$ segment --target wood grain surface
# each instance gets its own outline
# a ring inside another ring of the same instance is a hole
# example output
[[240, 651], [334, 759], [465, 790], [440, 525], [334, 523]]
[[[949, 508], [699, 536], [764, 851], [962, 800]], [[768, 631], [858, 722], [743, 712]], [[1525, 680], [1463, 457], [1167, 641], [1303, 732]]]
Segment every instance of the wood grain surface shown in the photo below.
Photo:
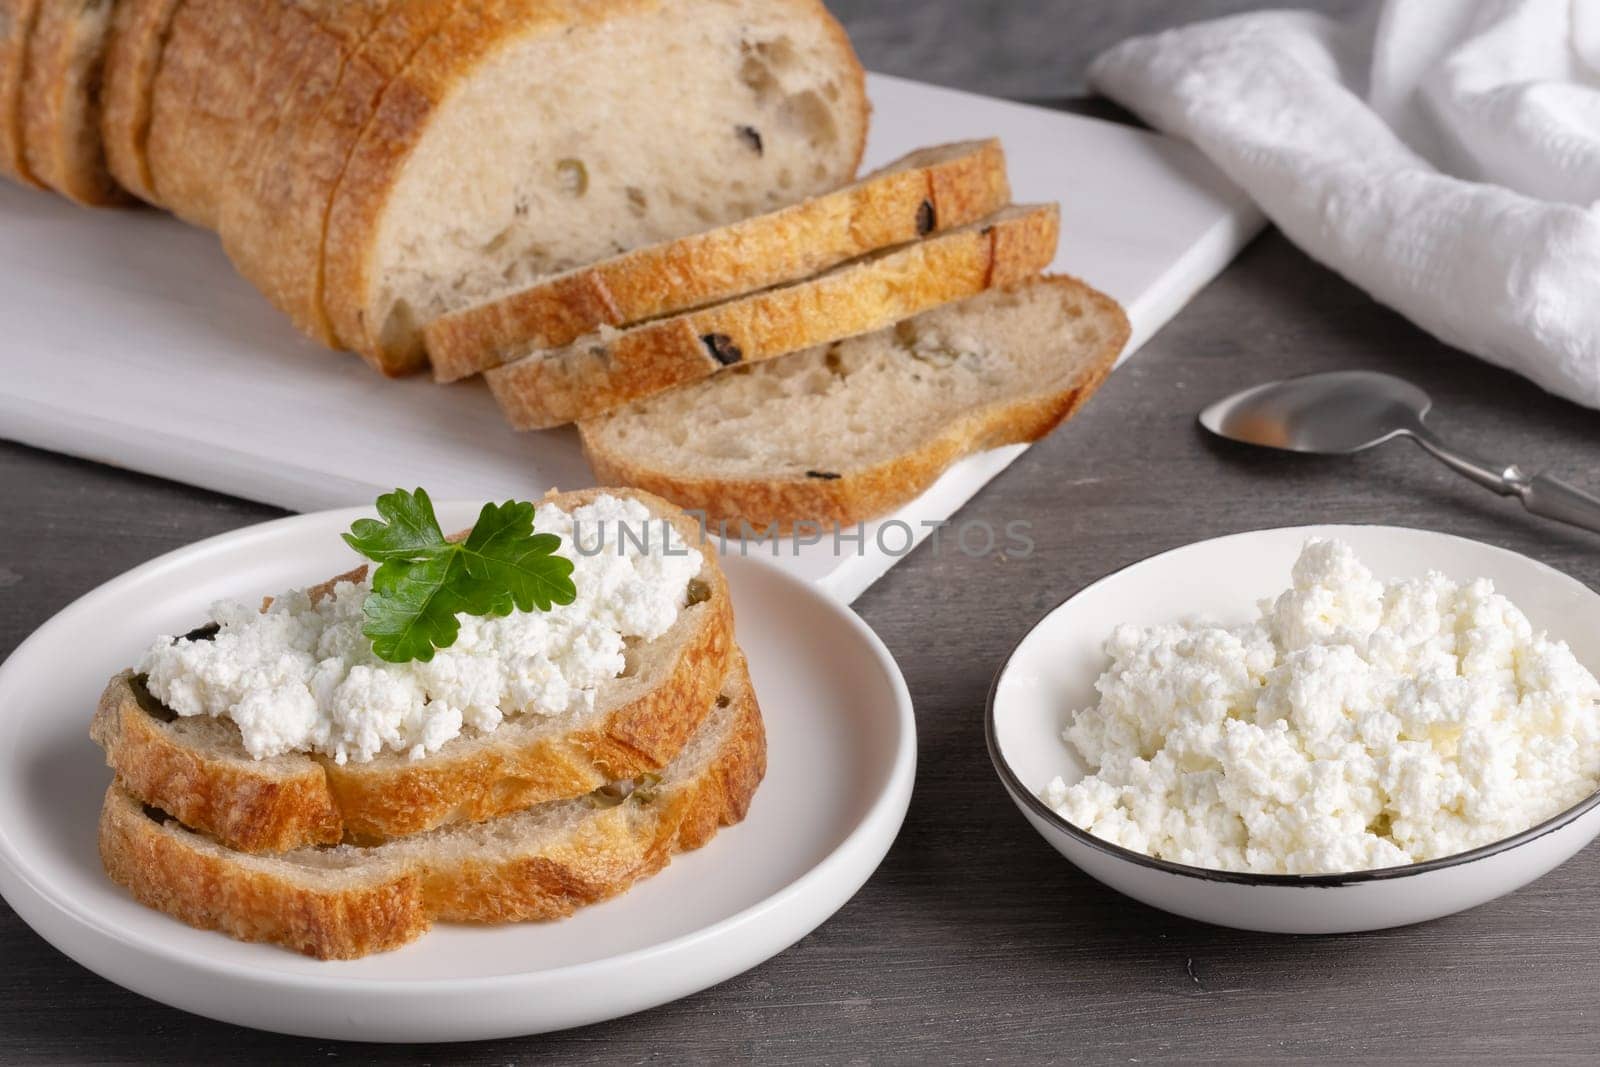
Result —
[[[878, 874], [833, 920], [776, 959], [704, 993], [631, 1018], [556, 1035], [462, 1046], [395, 1048], [281, 1038], [198, 1019], [123, 991], [66, 960], [0, 905], [0, 1062], [124, 1063], [444, 1062], [459, 1063], [1146, 1061], [1400, 1060], [1413, 1063], [1596, 1061], [1600, 1045], [1600, 848], [1590, 848], [1528, 889], [1465, 914], [1405, 930], [1324, 938], [1254, 935], [1199, 925], [1146, 908], [1103, 888], [1065, 863], [1022, 821], [994, 778], [979, 729], [986, 688], [1008, 649], [1046, 609], [1096, 577], [1157, 551], [1227, 532], [1305, 522], [1383, 522], [1437, 529], [1513, 548], [1600, 586], [1600, 538], [1539, 520], [1442, 469], [1403, 441], [1342, 461], [1268, 454], [1208, 441], [1193, 418], [1209, 399], [1265, 378], [1329, 369], [1374, 367], [1409, 377], [1435, 396], [1437, 429], [1477, 452], [1556, 472], [1600, 493], [1600, 417], [1434, 341], [1268, 232], [1112, 379], [1084, 412], [979, 494], [963, 515], [1032, 522], [1032, 557], [979, 559], [918, 548], [856, 604], [901, 662], [916, 703], [922, 750], [916, 791], [904, 831]], [[142, 560], [205, 536], [276, 515], [275, 510], [124, 472], [0, 443], [0, 655], [75, 597]], [[1081, 56], [1133, 29], [1245, 4], [1099, 0], [1049, 4], [855, 1], [836, 5], [856, 32], [869, 66], [1038, 98], [1076, 86]], [[1046, 68], [1024, 72], [1054, 36], [1070, 44]]]

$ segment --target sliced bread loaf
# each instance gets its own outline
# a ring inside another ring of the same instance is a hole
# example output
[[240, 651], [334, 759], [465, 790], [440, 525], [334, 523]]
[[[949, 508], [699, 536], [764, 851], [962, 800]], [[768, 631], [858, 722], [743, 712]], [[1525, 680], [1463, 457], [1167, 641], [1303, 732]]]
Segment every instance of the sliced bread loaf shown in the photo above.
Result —
[[121, 202], [125, 196], [107, 169], [100, 128], [100, 89], [113, 12], [113, 0], [58, 0], [41, 5], [30, 46], [28, 68], [21, 95], [21, 126], [28, 168], [38, 180], [75, 202], [91, 207]]
[[15, 180], [37, 186], [41, 184], [31, 172], [26, 159], [22, 126], [22, 92], [29, 60], [28, 49], [41, 5], [39, 0], [0, 0], [0, 172]]
[[485, 374], [496, 399], [512, 425], [520, 429], [544, 428], [598, 415], [678, 385], [709, 377], [732, 366], [755, 363], [881, 328], [920, 312], [1034, 275], [1054, 258], [1058, 233], [1058, 205], [1011, 206], [977, 223], [861, 259], [813, 278], [618, 332], [605, 330], [560, 349], [532, 353]]
[[459, 6], [385, 90], [333, 192], [317, 289], [340, 343], [361, 353], [386, 373], [406, 373], [425, 365], [418, 326], [446, 312], [526, 285], [536, 278], [790, 203], [841, 184], [855, 172], [868, 120], [862, 71], [840, 27], [818, 0], [605, 0], [490, 0]]
[[765, 739], [760, 713], [740, 656], [715, 695], [709, 698], [701, 727], [658, 779], [620, 783], [588, 796], [553, 802], [481, 823], [446, 828], [372, 847], [311, 848], [268, 858], [231, 851], [113, 784], [106, 795], [99, 828], [100, 857], [108, 874], [142, 902], [197, 928], [217, 930], [242, 940], [273, 943], [319, 958], [353, 958], [398, 947], [423, 934], [435, 920], [481, 923], [555, 919], [621, 892], [665, 866], [674, 853], [701, 847], [718, 831], [742, 820], [765, 770]]
[[[733, 647], [731, 603], [714, 552], [708, 549], [686, 605], [665, 635], [629, 648], [627, 673], [600, 687], [592, 710], [560, 716], [512, 715], [491, 733], [463, 735], [423, 759], [386, 751], [367, 762], [342, 764], [303, 752], [256, 760], [244, 748], [238, 728], [228, 719], [177, 716], [154, 700], [130, 671], [113, 677], [102, 698], [90, 731], [123, 785], [132, 795], [238, 850], [270, 853], [303, 845], [391, 838], [454, 822], [483, 819], [548, 800], [583, 794], [610, 780], [656, 771], [676, 756], [724, 676]], [[703, 543], [696, 521], [657, 498], [622, 490], [589, 490], [546, 498], [565, 510], [578, 507], [604, 492], [645, 501], [655, 516], [670, 520], [688, 545]]]
[[102, 76], [101, 97], [101, 132], [108, 168], [120, 186], [149, 203], [158, 204], [146, 150], [150, 124], [151, 90], [169, 34], [179, 0], [118, 0], [114, 7], [112, 27]]
[[[422, 327], [425, 344], [436, 381], [452, 381], [497, 366], [514, 350], [557, 348], [603, 326], [625, 326], [800, 279], [877, 250], [964, 225], [1001, 209], [1011, 200], [1000, 142], [990, 139], [917, 150], [853, 184], [803, 202], [674, 241], [655, 244], [542, 280], [521, 291], [440, 316]], [[748, 135], [759, 148], [764, 143], [753, 127]]]
[[706, 514], [710, 522], [792, 530], [796, 523], [851, 524], [886, 513], [920, 495], [953, 461], [974, 451], [1041, 438], [1074, 412], [1106, 377], [1128, 338], [1128, 320], [1116, 302], [1072, 278], [1056, 276], [1030, 280], [918, 316], [894, 327], [768, 363], [741, 367], [580, 425], [585, 452], [602, 481], [641, 486]]

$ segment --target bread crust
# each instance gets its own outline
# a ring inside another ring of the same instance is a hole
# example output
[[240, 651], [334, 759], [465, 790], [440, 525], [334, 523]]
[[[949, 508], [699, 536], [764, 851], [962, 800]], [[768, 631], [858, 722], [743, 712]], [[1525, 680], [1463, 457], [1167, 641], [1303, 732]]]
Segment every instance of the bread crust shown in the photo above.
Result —
[[342, 823], [320, 766], [313, 761], [273, 761], [269, 769], [246, 759], [223, 759], [187, 746], [151, 709], [159, 707], [130, 669], [113, 677], [102, 694], [91, 727], [91, 738], [103, 748], [123, 787], [133, 795], [163, 808], [188, 825], [204, 830], [246, 852], [279, 852], [306, 844], [337, 844], [343, 837]]
[[333, 194], [361, 136], [392, 81], [458, 5], [446, 0], [413, 0], [401, 6], [381, 0], [365, 0], [340, 9], [338, 35], [346, 42], [340, 59], [307, 64], [307, 71], [282, 90], [297, 97], [303, 112], [285, 117], [249, 162], [236, 163], [239, 192], [228, 199], [219, 228], [224, 246], [237, 268], [308, 335], [326, 345], [338, 346], [318, 290], [323, 271], [324, 240]]
[[29, 58], [21, 98], [21, 127], [28, 168], [39, 181], [82, 206], [104, 206], [123, 202], [125, 195], [107, 170], [99, 121], [101, 74], [109, 36], [112, 0], [82, 0], [72, 3], [43, 3], [29, 45]]
[[260, 96], [282, 102], [274, 114], [266, 118], [250, 144], [240, 146], [229, 166], [229, 188], [224, 195], [218, 229], [224, 248], [238, 270], [307, 335], [327, 345], [333, 338], [312, 296], [330, 193], [364, 119], [363, 101], [375, 98], [393, 72], [383, 67], [397, 32], [409, 24], [407, 18], [392, 18], [388, 0], [350, 0], [337, 6], [318, 42], [279, 59], [264, 77]]
[[948, 423], [939, 433], [911, 452], [859, 468], [830, 473], [836, 477], [789, 476], [739, 479], [708, 478], [670, 470], [651, 462], [651, 456], [633, 455], [606, 445], [602, 420], [578, 424], [584, 449], [597, 478], [607, 483], [630, 484], [672, 500], [683, 507], [704, 512], [711, 528], [726, 522], [729, 533], [738, 535], [741, 522], [760, 532], [774, 526], [782, 533], [792, 532], [797, 522], [851, 525], [890, 513], [920, 495], [956, 460], [979, 451], [1043, 438], [1079, 409], [1110, 373], [1130, 334], [1126, 315], [1116, 301], [1070, 276], [1054, 275], [1018, 283], [1022, 285], [1051, 285], [1070, 292], [1115, 323], [1114, 330], [1083, 375], [1072, 386], [977, 408]]
[[233, 852], [143, 808], [114, 782], [107, 794], [99, 826], [99, 849], [107, 874], [142, 902], [197, 928], [217, 930], [241, 940], [274, 943], [321, 959], [352, 958], [396, 948], [422, 935], [435, 920], [482, 923], [554, 919], [620, 893], [665, 866], [673, 854], [702, 846], [721, 828], [741, 821], [765, 772], [765, 733], [741, 656], [730, 670], [737, 677], [726, 689], [733, 717], [717, 750], [700, 768], [647, 803], [626, 801], [616, 807], [590, 810], [552, 840], [518, 840], [484, 848], [431, 851], [425, 841], [391, 857], [343, 854], [327, 874], [272, 858]]
[[150, 94], [179, 0], [118, 0], [114, 8], [112, 27], [102, 77], [101, 100], [101, 132], [108, 169], [122, 187], [146, 202], [159, 205], [150, 173], [146, 149], [150, 120]]
[[231, 758], [198, 751], [143, 705], [131, 670], [112, 678], [90, 730], [129, 793], [241, 852], [274, 852], [344, 839], [371, 841], [408, 835], [450, 823], [481, 820], [550, 800], [584, 794], [612, 780], [659, 771], [680, 752], [723, 680], [734, 652], [732, 605], [722, 572], [696, 521], [656, 497], [632, 491], [596, 489], [550, 497], [567, 510], [606, 493], [642, 500], [656, 517], [668, 517], [687, 544], [703, 547], [707, 560], [698, 578], [708, 586], [708, 599], [683, 612], [684, 630], [666, 647], [672, 658], [660, 682], [613, 707], [603, 718], [562, 733], [507, 740], [508, 730], [457, 740], [422, 760], [389, 753], [366, 763], [339, 763], [307, 753], [256, 762], [240, 751]]
[[[324, 276], [317, 289], [338, 343], [360, 354], [385, 375], [404, 375], [423, 369], [427, 359], [419, 338], [404, 330], [401, 337], [385, 336], [387, 325], [371, 305], [377, 232], [388, 197], [403, 166], [426, 133], [433, 114], [462, 76], [470, 72], [485, 55], [518, 36], [605, 22], [624, 15], [655, 9], [661, 0], [485, 0], [481, 4], [465, 5], [423, 48], [391, 84], [373, 121], [367, 126], [334, 194], [323, 250]], [[818, 0], [785, 0], [803, 7], [822, 24], [847, 60], [861, 119], [850, 171], [857, 167], [866, 136], [864, 74], [843, 30]]]
[[39, 0], [0, 0], [0, 172], [16, 181], [42, 188], [43, 184], [31, 171], [26, 157], [22, 118], [22, 97], [30, 61], [30, 43], [41, 5]]
[[641, 325], [610, 338], [601, 332], [558, 351], [536, 353], [491, 370], [485, 376], [506, 418], [518, 429], [544, 428], [590, 418], [667, 389], [710, 376], [731, 364], [761, 361], [882, 328], [923, 311], [1037, 274], [1054, 258], [1059, 228], [1059, 206], [1051, 204], [1011, 209], [990, 220], [936, 236], [802, 282]]
[[[505, 297], [444, 315], [424, 325], [422, 334], [436, 381], [453, 381], [497, 366], [511, 349], [555, 349], [603, 326], [625, 326], [804, 278], [879, 249], [914, 241], [931, 233], [960, 227], [998, 211], [1011, 200], [1002, 147], [992, 140], [922, 150], [854, 184], [774, 211], [673, 241], [649, 246], [556, 276]], [[908, 160], [930, 156], [927, 164], [906, 166]]]
[[279, 60], [289, 61], [303, 49], [323, 42], [316, 3], [285, 0], [184, 0], [175, 13], [151, 92], [151, 121], [146, 150], [154, 186], [164, 206], [192, 224], [214, 230], [218, 224], [230, 162], [245, 143], [253, 143], [260, 120], [279, 105], [259, 92], [263, 77]]

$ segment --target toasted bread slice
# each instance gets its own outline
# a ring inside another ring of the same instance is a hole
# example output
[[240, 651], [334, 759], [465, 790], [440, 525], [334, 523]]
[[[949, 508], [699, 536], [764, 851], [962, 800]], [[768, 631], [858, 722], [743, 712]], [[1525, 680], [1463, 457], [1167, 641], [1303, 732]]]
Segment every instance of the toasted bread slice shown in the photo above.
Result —
[[514, 350], [558, 348], [603, 326], [625, 326], [804, 278], [877, 250], [964, 225], [1002, 209], [1011, 199], [1001, 144], [993, 139], [920, 149], [850, 185], [803, 202], [674, 241], [656, 244], [545, 279], [521, 291], [446, 314], [424, 325], [422, 333], [436, 381], [453, 381], [498, 365]]
[[29, 48], [29, 61], [21, 98], [21, 126], [28, 169], [39, 180], [62, 195], [84, 206], [102, 206], [124, 202], [126, 196], [107, 170], [100, 125], [100, 90], [113, 13], [113, 0], [76, 0], [42, 3]]
[[[553, 799], [581, 795], [611, 780], [657, 771], [677, 755], [724, 676], [733, 645], [732, 608], [714, 550], [707, 546], [695, 598], [663, 636], [629, 649], [629, 672], [599, 687], [593, 711], [561, 716], [510, 716], [494, 732], [459, 737], [425, 758], [387, 751], [364, 763], [337, 764], [329, 758], [299, 753], [257, 760], [247, 753], [234, 723], [205, 716], [177, 717], [146, 694], [131, 671], [110, 680], [90, 729], [125, 788], [133, 795], [241, 852], [270, 852], [349, 839], [371, 841], [411, 834], [449, 823], [484, 819]], [[696, 521], [655, 497], [621, 490], [589, 490], [547, 498], [568, 511], [604, 493], [641, 499], [656, 517], [669, 519], [688, 545], [704, 544]]]
[[709, 522], [793, 531], [796, 523], [851, 524], [890, 512], [924, 491], [955, 459], [979, 450], [1038, 439], [1068, 417], [1089, 397], [1112, 368], [1129, 335], [1127, 319], [1115, 301], [1071, 278], [1056, 276], [1026, 281], [918, 316], [889, 329], [726, 373], [658, 396], [580, 426], [584, 448], [598, 478], [642, 487], [705, 513]]
[[22, 93], [29, 61], [29, 47], [41, 6], [41, 0], [0, 0], [0, 172], [17, 181], [42, 187], [42, 183], [32, 173], [27, 163], [22, 125]]
[[180, 0], [118, 0], [114, 7], [112, 28], [102, 76], [101, 99], [101, 131], [108, 169], [122, 187], [149, 203], [157, 204], [146, 148], [150, 124], [151, 91], [171, 29], [172, 19]]
[[[456, 11], [390, 85], [337, 185], [324, 238], [319, 294], [338, 340], [390, 375], [426, 366], [418, 326], [447, 311], [583, 263], [764, 211], [840, 185], [854, 174], [864, 141], [867, 113], [862, 71], [841, 28], [818, 0], [603, 0], [490, 0], [455, 5]], [[758, 130], [760, 150], [742, 130]]]
[[560, 349], [532, 353], [485, 374], [502, 411], [516, 429], [536, 429], [592, 417], [740, 364], [751, 364], [886, 327], [908, 316], [1037, 274], [1054, 258], [1058, 233], [1059, 207], [1052, 204], [1010, 207], [980, 222], [861, 259], [810, 279], [614, 333], [600, 332]]
[[491, 923], [562, 918], [585, 905], [615, 896], [664, 867], [675, 853], [694, 849], [744, 817], [765, 770], [765, 737], [758, 705], [738, 653], [728, 675], [708, 703], [700, 728], [658, 780], [554, 802], [480, 823], [436, 830], [373, 847], [310, 848], [268, 858], [232, 851], [138, 800], [115, 782], [107, 792], [99, 827], [100, 854], [107, 873], [142, 902], [195, 927], [220, 931], [241, 940], [273, 943], [319, 958], [352, 958], [395, 948], [419, 937], [436, 921]]

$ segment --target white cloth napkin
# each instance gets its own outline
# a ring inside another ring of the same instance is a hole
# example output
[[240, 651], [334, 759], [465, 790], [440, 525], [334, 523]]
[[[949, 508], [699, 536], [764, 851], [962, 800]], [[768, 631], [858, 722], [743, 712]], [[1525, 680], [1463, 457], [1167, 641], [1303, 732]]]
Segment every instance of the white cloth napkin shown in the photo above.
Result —
[[1253, 197], [1272, 220], [1302, 248], [1442, 340], [1525, 375], [1551, 392], [1597, 408], [1600, 400], [1600, 0], [1387, 0], [1350, 25], [1305, 12], [1264, 12], [1236, 16], [1124, 42], [1097, 58], [1089, 74], [1096, 87], [1160, 129], [1191, 140]]

